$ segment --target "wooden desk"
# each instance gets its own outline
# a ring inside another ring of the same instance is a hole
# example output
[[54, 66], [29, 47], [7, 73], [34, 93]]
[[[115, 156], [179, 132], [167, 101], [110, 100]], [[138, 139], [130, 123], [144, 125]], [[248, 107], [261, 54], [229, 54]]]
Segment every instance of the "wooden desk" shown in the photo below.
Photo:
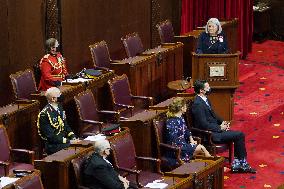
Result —
[[112, 79], [115, 75], [113, 70], [108, 71], [102, 70], [102, 75], [99, 76], [94, 78], [95, 79], [90, 79], [87, 81], [83, 83], [68, 83], [68, 82], [64, 85], [71, 85], [75, 86], [79, 85], [83, 85], [84, 89], [85, 90], [89, 89], [92, 91], [95, 98], [95, 100], [97, 103], [98, 109], [110, 109], [112, 104], [110, 103], [111, 102], [104, 99], [111, 99], [107, 84], [108, 80]]
[[37, 116], [39, 112], [40, 103], [34, 100], [32, 101], [27, 101], [15, 102], [15, 103], [0, 107], [0, 120], [6, 128], [10, 142], [11, 148], [19, 148], [32, 150], [36, 151], [38, 147], [37, 132], [37, 125], [36, 127]]
[[173, 81], [170, 81], [167, 85], [168, 88], [175, 91], [176, 92], [181, 92], [185, 91], [185, 90], [190, 88], [191, 86], [190, 82], [189, 82], [186, 80], [177, 80]]
[[211, 188], [214, 189], [223, 189], [224, 187], [223, 179], [224, 175], [224, 158], [222, 157], [213, 157], [215, 158], [210, 158], [198, 159], [192, 160], [190, 163], [186, 163], [177, 168], [170, 172], [170, 176], [176, 174], [177, 177], [182, 177], [193, 176], [194, 182], [194, 188], [203, 189]]
[[41, 160], [35, 160], [35, 168], [41, 171], [42, 173], [42, 178], [43, 184], [45, 189], [76, 189], [75, 176], [71, 171], [72, 170], [71, 166], [71, 160], [76, 158], [87, 154], [93, 152], [93, 148], [92, 146], [87, 148], [83, 147], [70, 147], [66, 149], [64, 149], [53, 154], [48, 156]]
[[[41, 172], [40, 171], [35, 169], [34, 172], [26, 176], [20, 178], [16, 181], [15, 182], [5, 186], [5, 187], [2, 188], [3, 189], [17, 189], [19, 188], [15, 186], [15, 185], [27, 182], [29, 182], [30, 179], [34, 177], [39, 177], [41, 176]], [[12, 178], [16, 176], [13, 175], [10, 175], [8, 176]], [[0, 184], [0, 189], [1, 187], [1, 186]]]
[[182, 64], [183, 44], [179, 43], [178, 44], [166, 45], [145, 51], [143, 56], [138, 56], [125, 59], [117, 63], [111, 63], [111, 69], [115, 70], [115, 74], [121, 75], [124, 73], [128, 76], [130, 83], [131, 91], [133, 95], [151, 96], [158, 100], [166, 98], [168, 92], [167, 85], [168, 82], [174, 80], [181, 79], [183, 72]]
[[[166, 177], [161, 177], [162, 183], [165, 183], [169, 185], [164, 189], [193, 189], [193, 177], [190, 176], [186, 178], [169, 177], [168, 176]], [[148, 189], [150, 188], [143, 187], [143, 189]]]

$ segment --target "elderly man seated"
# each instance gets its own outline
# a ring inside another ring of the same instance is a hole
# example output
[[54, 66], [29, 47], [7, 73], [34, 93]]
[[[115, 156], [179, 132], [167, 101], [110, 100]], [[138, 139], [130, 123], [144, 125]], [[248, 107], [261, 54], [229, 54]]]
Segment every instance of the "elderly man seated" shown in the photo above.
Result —
[[107, 157], [110, 153], [111, 148], [110, 147], [109, 141], [105, 139], [102, 139], [95, 142], [94, 143], [94, 147], [95, 151], [84, 163], [84, 167], [82, 175], [83, 176], [82, 181], [83, 179], [84, 186], [86, 186], [92, 189], [132, 189], [137, 188], [134, 184], [130, 183], [127, 179], [119, 175], [114, 169], [112, 165], [107, 159]]
[[67, 124], [65, 112], [62, 107], [58, 102], [61, 97], [61, 93], [59, 89], [55, 87], [51, 87], [46, 91], [45, 95], [47, 99], [48, 103], [39, 114], [37, 124], [38, 128], [38, 132], [40, 136], [44, 141], [45, 145], [45, 150], [47, 154], [51, 154], [70, 146], [70, 143], [74, 143], [78, 141], [75, 136], [71, 129]]

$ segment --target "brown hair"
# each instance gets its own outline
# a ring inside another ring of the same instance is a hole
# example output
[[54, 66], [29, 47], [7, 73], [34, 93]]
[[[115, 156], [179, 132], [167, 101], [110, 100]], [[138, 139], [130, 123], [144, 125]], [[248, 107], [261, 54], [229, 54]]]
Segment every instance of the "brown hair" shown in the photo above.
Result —
[[175, 98], [171, 104], [170, 104], [168, 108], [167, 117], [175, 117], [175, 114], [179, 112], [180, 110], [181, 112], [182, 106], [183, 108], [186, 104], [186, 100], [185, 102], [184, 98], [178, 97], [176, 98]]

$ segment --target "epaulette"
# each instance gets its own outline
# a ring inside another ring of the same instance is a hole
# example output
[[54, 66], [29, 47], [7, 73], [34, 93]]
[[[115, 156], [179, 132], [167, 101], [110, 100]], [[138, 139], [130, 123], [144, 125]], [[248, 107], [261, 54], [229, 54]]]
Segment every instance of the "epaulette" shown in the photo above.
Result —
[[48, 59], [48, 58], [50, 54], [47, 54], [42, 57], [44, 58], [41, 58], [40, 63], [41, 64], [44, 59]]
[[44, 114], [48, 112], [51, 112], [52, 111], [51, 107], [47, 106], [46, 106], [41, 110], [40, 114], [41, 116], [43, 112]]

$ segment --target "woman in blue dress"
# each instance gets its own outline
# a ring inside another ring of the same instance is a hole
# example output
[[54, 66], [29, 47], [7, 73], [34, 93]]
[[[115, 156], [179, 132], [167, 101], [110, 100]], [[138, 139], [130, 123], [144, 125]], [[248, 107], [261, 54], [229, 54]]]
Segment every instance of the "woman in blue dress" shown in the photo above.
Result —
[[197, 54], [224, 54], [229, 52], [227, 41], [224, 33], [222, 30], [221, 24], [217, 18], [210, 18], [207, 23], [205, 28], [205, 32], [201, 33], [199, 37], [198, 43], [196, 51]]
[[169, 109], [167, 113], [166, 132], [167, 143], [173, 145], [177, 146], [181, 148], [181, 159], [186, 162], [190, 162], [189, 161], [192, 157], [193, 156], [199, 154], [203, 154], [207, 157], [211, 157], [210, 153], [209, 153], [203, 145], [197, 143], [193, 138], [191, 134], [191, 133], [187, 127], [184, 119], [182, 115], [186, 112], [186, 108], [187, 109], [185, 100], [183, 98], [177, 97], [178, 98], [174, 99], [173, 103], [169, 105]]

